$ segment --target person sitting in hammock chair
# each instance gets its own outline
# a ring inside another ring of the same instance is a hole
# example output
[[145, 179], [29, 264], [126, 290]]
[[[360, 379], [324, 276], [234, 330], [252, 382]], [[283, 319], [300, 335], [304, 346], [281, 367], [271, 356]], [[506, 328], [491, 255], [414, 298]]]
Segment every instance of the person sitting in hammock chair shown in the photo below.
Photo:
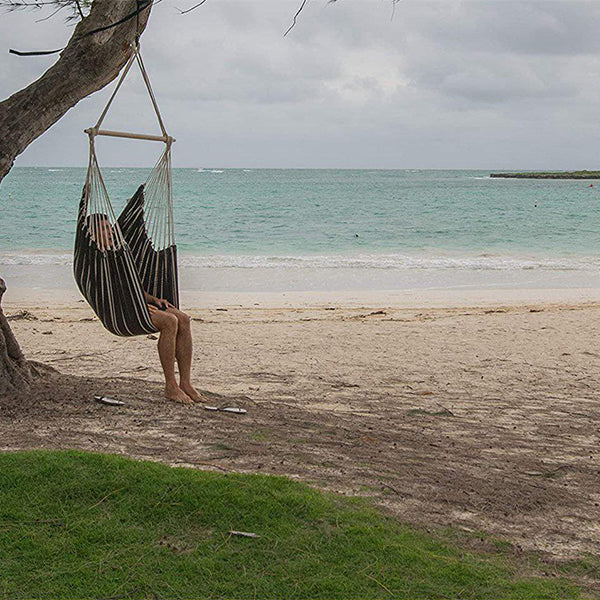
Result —
[[[191, 319], [187, 314], [179, 310], [166, 300], [155, 297], [144, 291], [145, 296], [152, 323], [160, 333], [158, 344], [158, 352], [165, 379], [165, 387], [164, 394], [167, 399], [182, 403], [201, 402], [201, 396], [193, 386], [191, 382], [191, 371], [193, 348], [191, 329]], [[87, 216], [87, 223], [91, 237], [96, 243], [99, 249], [103, 251], [112, 250], [115, 246], [115, 234], [112, 226], [106, 214], [96, 213]], [[175, 360], [179, 368], [180, 381], [178, 385], [175, 374]]]

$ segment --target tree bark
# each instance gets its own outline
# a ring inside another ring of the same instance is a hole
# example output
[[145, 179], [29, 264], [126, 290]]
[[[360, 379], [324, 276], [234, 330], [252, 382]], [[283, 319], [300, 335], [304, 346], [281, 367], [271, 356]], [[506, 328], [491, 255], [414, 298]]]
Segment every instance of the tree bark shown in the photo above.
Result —
[[[99, 90], [114, 80], [131, 55], [131, 45], [135, 40], [138, 22], [140, 35], [145, 28], [151, 8], [151, 4], [139, 13], [139, 18], [133, 17], [119, 25], [91, 35], [84, 35], [92, 30], [112, 24], [135, 12], [138, 6], [135, 0], [94, 0], [89, 15], [80, 21], [58, 61], [37, 80], [0, 103], [0, 183], [12, 167], [16, 157], [82, 99]], [[30, 370], [1, 307], [1, 300], [6, 288], [4, 281], [0, 278], [0, 394], [27, 385], [31, 378]], [[23, 58], [14, 60], [33, 60]]]
[[2, 297], [6, 290], [5, 282], [0, 277], [0, 395], [2, 395], [24, 387], [30, 383], [32, 372], [21, 350], [5, 316], [1, 307], [1, 303]]

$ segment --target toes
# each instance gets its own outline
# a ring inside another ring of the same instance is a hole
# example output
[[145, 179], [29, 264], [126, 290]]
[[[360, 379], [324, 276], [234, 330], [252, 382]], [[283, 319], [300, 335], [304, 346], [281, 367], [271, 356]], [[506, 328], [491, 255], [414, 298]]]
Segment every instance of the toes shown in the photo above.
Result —
[[171, 393], [165, 393], [165, 399], [172, 401], [182, 404], [192, 404], [194, 400], [183, 391]]

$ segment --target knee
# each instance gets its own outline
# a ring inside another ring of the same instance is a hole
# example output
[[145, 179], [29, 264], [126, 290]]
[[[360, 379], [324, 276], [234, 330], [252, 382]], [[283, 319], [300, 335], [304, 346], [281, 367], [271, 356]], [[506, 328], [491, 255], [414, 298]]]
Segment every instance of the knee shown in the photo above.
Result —
[[180, 328], [188, 328], [190, 327], [191, 319], [188, 314], [178, 311], [176, 315], [177, 320]]
[[178, 329], [179, 322], [176, 316], [171, 314], [166, 313], [164, 316], [162, 327], [160, 327], [161, 331], [163, 330], [172, 333], [176, 333]]

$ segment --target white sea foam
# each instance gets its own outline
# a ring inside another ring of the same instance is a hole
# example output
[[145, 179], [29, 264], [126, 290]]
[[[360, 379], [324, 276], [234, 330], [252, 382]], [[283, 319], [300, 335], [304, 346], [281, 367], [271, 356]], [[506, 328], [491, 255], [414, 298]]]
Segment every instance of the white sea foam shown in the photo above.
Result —
[[73, 258], [71, 254], [53, 254], [49, 253], [33, 254], [4, 254], [0, 254], [0, 265], [38, 265], [42, 266], [47, 265], [71, 265]]
[[[286, 256], [222, 255], [197, 255], [180, 253], [179, 266], [186, 268], [226, 269], [334, 269], [396, 270], [401, 271], [428, 270], [499, 271], [600, 271], [600, 257], [545, 258], [523, 257], [484, 254], [476, 256], [450, 256], [391, 254], [323, 255]], [[2, 253], [0, 257], [0, 265], [34, 265], [43, 266], [72, 264], [72, 254], [32, 253]]]

